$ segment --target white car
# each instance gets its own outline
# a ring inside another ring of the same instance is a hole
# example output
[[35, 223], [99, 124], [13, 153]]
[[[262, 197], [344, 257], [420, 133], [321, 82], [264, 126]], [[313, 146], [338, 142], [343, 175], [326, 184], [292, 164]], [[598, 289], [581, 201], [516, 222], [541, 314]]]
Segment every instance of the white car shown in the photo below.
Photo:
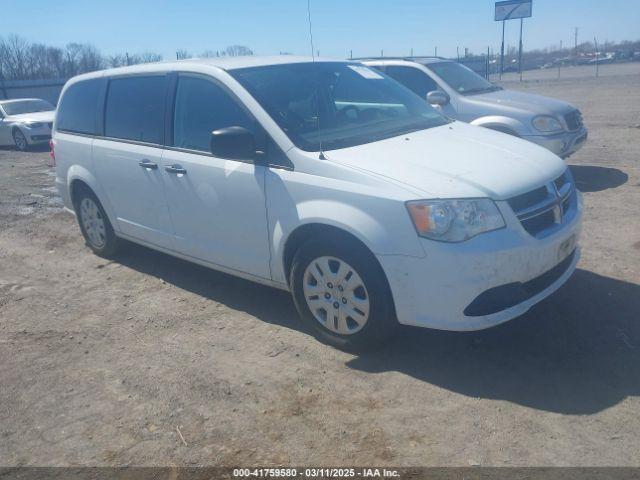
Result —
[[26, 151], [30, 146], [49, 142], [51, 138], [51, 129], [55, 114], [55, 107], [45, 100], [33, 98], [25, 98], [0, 101], [0, 145], [13, 145], [21, 151]]
[[75, 212], [87, 244], [97, 255], [114, 255], [122, 238], [252, 281], [291, 291], [299, 313], [319, 337], [339, 347], [357, 347], [385, 340], [398, 323], [450, 330], [480, 330], [513, 319], [559, 288], [572, 275], [579, 257], [578, 241], [582, 211], [581, 199], [567, 167], [559, 157], [534, 144], [490, 130], [448, 120], [402, 85], [359, 63], [285, 56], [182, 61], [120, 68], [82, 75], [69, 80], [62, 93], [53, 134], [57, 186], [67, 208]]

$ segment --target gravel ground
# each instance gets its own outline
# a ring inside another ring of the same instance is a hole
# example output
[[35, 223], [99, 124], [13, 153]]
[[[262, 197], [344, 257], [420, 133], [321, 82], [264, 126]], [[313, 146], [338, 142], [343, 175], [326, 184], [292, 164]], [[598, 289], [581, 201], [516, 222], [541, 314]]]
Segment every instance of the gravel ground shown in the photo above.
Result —
[[22, 153], [0, 148], [0, 465], [243, 465], [272, 464], [436, 466], [501, 465], [640, 465], [640, 155], [640, 73], [637, 67], [602, 66], [602, 76], [506, 83], [508, 87], [569, 100], [582, 110], [591, 135], [585, 147], [568, 161], [586, 200], [582, 258], [577, 271], [564, 288], [520, 318], [487, 331], [462, 334], [406, 328], [391, 346], [363, 356], [354, 356], [318, 343], [299, 323], [288, 294], [221, 274], [133, 245], [112, 262], [97, 258], [84, 246], [74, 218], [60, 208], [46, 151]]

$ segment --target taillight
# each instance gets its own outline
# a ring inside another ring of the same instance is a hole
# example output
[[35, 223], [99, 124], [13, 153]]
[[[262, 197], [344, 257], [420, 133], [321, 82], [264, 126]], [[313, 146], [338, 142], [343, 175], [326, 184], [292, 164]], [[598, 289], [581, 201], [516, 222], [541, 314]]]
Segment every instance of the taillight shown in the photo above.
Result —
[[55, 150], [55, 143], [53, 139], [52, 138], [49, 142], [50, 150], [49, 154], [52, 160], [51, 165], [52, 167], [56, 165]]

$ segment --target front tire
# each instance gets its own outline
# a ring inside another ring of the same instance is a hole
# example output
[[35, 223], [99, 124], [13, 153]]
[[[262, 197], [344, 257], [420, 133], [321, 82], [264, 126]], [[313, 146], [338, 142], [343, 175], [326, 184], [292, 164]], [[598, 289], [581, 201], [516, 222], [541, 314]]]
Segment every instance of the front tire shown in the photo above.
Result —
[[331, 237], [327, 235], [307, 241], [300, 247], [293, 259], [290, 280], [295, 305], [301, 317], [311, 328], [317, 338], [338, 348], [351, 351], [368, 349], [378, 345], [390, 338], [397, 326], [392, 298], [384, 273], [377, 260], [366, 248], [350, 238], [340, 235]]
[[27, 139], [23, 132], [17, 128], [13, 132], [13, 137], [14, 143], [16, 148], [20, 151], [26, 152], [28, 150], [29, 146]]
[[111, 257], [116, 253], [121, 243], [120, 239], [116, 236], [109, 220], [101, 204], [94, 193], [87, 188], [82, 188], [78, 193], [74, 203], [77, 219], [83, 236], [88, 247], [96, 254], [103, 257]]

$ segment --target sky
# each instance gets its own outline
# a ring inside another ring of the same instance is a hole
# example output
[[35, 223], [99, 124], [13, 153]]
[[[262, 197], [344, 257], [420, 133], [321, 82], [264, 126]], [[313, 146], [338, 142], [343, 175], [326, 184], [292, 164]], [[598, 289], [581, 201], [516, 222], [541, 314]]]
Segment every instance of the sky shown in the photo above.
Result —
[[[206, 50], [221, 50], [232, 44], [249, 46], [257, 55], [269, 55], [284, 52], [305, 55], [311, 52], [306, 0], [55, 0], [31, 0], [24, 2], [0, 0], [1, 35], [15, 33], [30, 41], [62, 47], [70, 42], [91, 43], [105, 54], [157, 52], [169, 60], [179, 48], [196, 55]], [[486, 52], [488, 46], [499, 52], [501, 24], [493, 21], [494, 0], [311, 0], [311, 17], [315, 48], [323, 56], [342, 58], [353, 56], [393, 55], [424, 54], [433, 55], [438, 46], [438, 56], [456, 56], [456, 47], [478, 53]], [[572, 46], [574, 27], [579, 27], [578, 42], [591, 40], [596, 36], [599, 41], [640, 40], [640, 0], [533, 0], [533, 17], [524, 20], [524, 50], [560, 45]], [[519, 20], [507, 21], [505, 43], [516, 47], [518, 40]]]

